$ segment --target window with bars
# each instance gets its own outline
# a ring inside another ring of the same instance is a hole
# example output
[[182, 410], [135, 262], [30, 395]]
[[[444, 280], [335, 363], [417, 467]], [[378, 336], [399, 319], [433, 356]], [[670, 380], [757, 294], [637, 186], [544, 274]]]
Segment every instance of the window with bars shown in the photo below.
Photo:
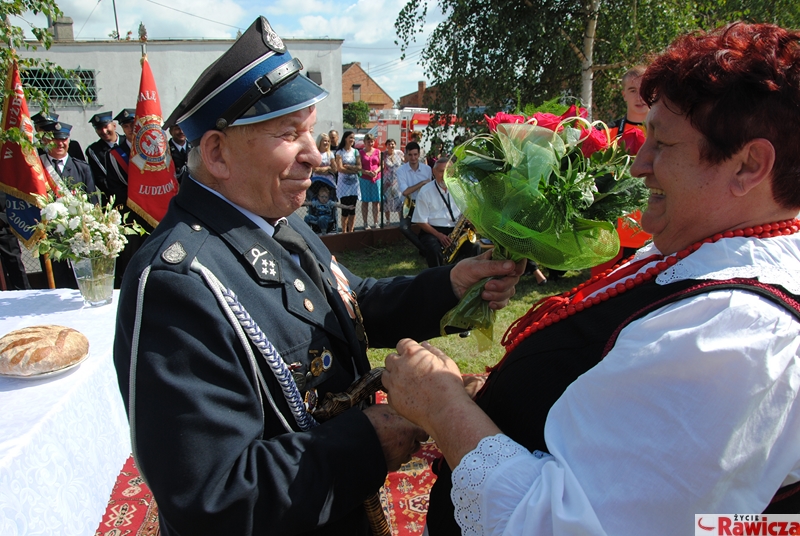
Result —
[[78, 76], [85, 86], [85, 91], [73, 80], [57, 72], [51, 72], [45, 69], [32, 68], [20, 71], [23, 84], [36, 88], [46, 93], [51, 103], [58, 106], [93, 104], [97, 103], [97, 95], [96, 74], [94, 70], [74, 70], [73, 73]]

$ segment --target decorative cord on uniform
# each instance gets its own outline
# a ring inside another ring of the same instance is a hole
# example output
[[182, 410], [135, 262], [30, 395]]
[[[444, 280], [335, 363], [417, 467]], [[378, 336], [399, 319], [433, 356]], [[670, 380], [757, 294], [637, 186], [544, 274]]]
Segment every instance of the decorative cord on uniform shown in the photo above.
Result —
[[319, 425], [306, 410], [304, 403], [294, 380], [287, 366], [277, 351], [257, 324], [238, 300], [232, 291], [223, 287], [221, 291], [245, 332], [264, 358], [272, 371], [282, 390], [286, 400], [298, 425], [304, 432]]

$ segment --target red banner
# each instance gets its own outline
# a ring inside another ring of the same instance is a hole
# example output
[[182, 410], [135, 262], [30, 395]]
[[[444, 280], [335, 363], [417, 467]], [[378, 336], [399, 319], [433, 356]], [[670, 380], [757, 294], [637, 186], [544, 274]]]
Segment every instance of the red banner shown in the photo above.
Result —
[[[49, 189], [56, 189], [45, 172], [35, 149], [31, 146], [24, 147], [13, 141], [7, 141], [0, 146], [0, 189], [7, 194], [5, 211], [12, 230], [27, 247], [31, 247], [41, 237], [34, 232], [33, 227], [40, 218], [39, 204], [32, 194], [45, 195]], [[13, 91], [13, 97], [6, 98], [2, 112], [2, 130], [7, 131], [12, 128], [18, 128], [30, 143], [34, 141], [34, 127], [30, 117], [20, 77], [17, 63], [13, 62], [11, 69], [6, 81], [6, 91]]]
[[[49, 188], [46, 175], [36, 151], [33, 147], [24, 147], [12, 141], [6, 141], [0, 148], [0, 188], [7, 193], [36, 205], [36, 201], [32, 194], [45, 195]], [[19, 128], [28, 141], [33, 143], [34, 137], [34, 128], [28, 109], [16, 62], [13, 62], [6, 84], [6, 91], [13, 91], [14, 97], [6, 99], [3, 108], [3, 120], [2, 129], [6, 131], [12, 128]]]
[[170, 199], [177, 193], [178, 184], [175, 178], [174, 165], [171, 160], [166, 136], [162, 128], [162, 114], [160, 101], [154, 79], [145, 55], [142, 59], [142, 73], [137, 103], [131, 154], [128, 169], [128, 206], [155, 227], [166, 213]]

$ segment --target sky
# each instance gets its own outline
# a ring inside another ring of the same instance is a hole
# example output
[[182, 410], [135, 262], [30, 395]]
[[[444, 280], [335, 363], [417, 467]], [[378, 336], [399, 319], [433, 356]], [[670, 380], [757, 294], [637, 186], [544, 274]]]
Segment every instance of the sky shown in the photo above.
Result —
[[[406, 0], [113, 0], [58, 0], [59, 7], [67, 17], [72, 17], [75, 40], [106, 40], [115, 29], [114, 1], [120, 34], [124, 37], [129, 30], [137, 40], [140, 21], [144, 23], [149, 39], [184, 39], [188, 38], [219, 39], [234, 38], [239, 30], [244, 31], [259, 15], [264, 15], [281, 38], [319, 38], [342, 39], [342, 63], [358, 62], [396, 102], [401, 96], [417, 91], [419, 81], [429, 82], [417, 61], [428, 35], [443, 18], [440, 13], [429, 13], [437, 10], [437, 3], [433, 0], [422, 34], [408, 50], [402, 62], [400, 47], [394, 43], [397, 38], [394, 23]], [[31, 23], [46, 27], [45, 20], [30, 16], [15, 22], [24, 28]]]

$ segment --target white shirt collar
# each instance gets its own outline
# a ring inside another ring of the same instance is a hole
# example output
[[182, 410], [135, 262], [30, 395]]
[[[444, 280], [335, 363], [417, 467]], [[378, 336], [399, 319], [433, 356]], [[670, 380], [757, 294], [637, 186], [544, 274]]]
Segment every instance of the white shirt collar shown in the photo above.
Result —
[[[765, 239], [738, 237], [722, 239], [714, 243], [705, 244], [699, 249], [663, 272], [656, 278], [656, 282], [662, 285], [689, 279], [708, 280], [724, 280], [734, 278], [755, 278], [765, 284], [779, 285], [793, 294], [800, 294], [800, 234]], [[635, 261], [660, 252], [654, 244], [650, 243], [637, 251]]]

